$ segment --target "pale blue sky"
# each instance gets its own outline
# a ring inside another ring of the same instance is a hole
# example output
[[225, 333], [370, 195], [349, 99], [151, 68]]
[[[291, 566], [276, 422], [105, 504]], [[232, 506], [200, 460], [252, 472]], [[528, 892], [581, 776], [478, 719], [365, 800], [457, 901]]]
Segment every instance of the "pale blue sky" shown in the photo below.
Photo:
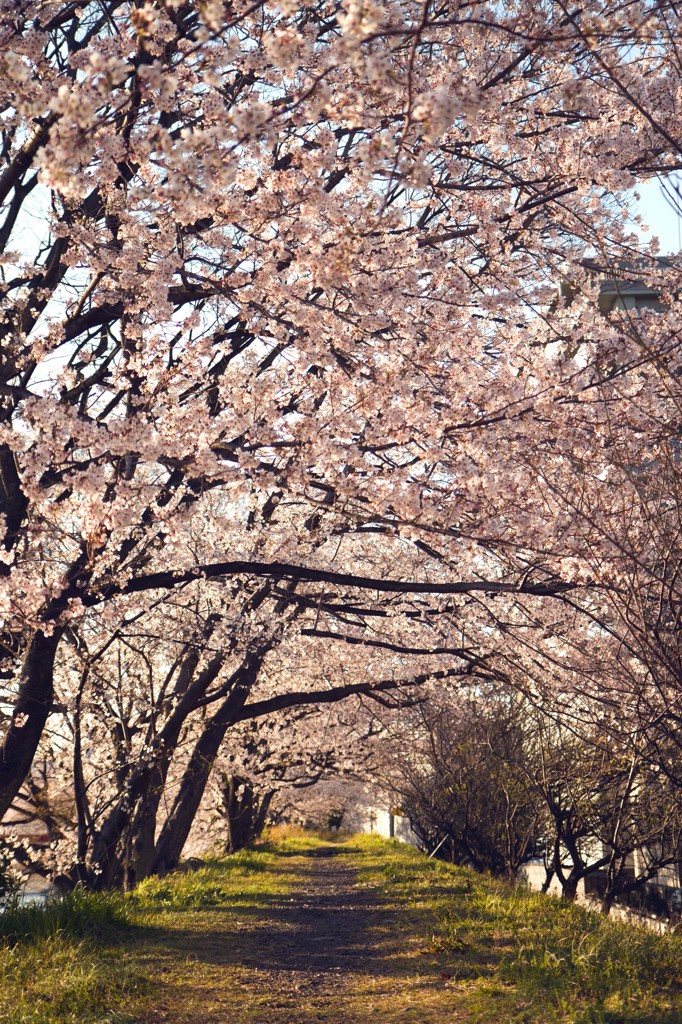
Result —
[[[682, 248], [682, 218], [666, 198], [663, 187], [659, 181], [651, 181], [637, 189], [641, 198], [637, 208], [649, 227], [649, 234], [658, 236], [661, 246], [661, 254], [678, 254]], [[682, 177], [676, 176], [675, 180], [679, 183], [679, 187], [682, 191]]]

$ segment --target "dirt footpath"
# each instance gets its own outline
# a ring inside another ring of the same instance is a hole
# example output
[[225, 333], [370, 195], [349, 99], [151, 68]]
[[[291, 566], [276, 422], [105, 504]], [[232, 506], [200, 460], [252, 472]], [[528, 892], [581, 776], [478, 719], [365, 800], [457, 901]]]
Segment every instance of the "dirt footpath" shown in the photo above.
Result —
[[168, 944], [142, 952], [152, 978], [162, 981], [161, 996], [152, 1012], [133, 1019], [149, 1024], [311, 1024], [315, 1022], [366, 1024], [370, 1021], [443, 1022], [444, 996], [450, 1021], [458, 1020], [451, 1000], [437, 982], [420, 929], [410, 909], [388, 904], [373, 889], [357, 884], [356, 872], [338, 848], [326, 847], [291, 857], [287, 869], [299, 879], [295, 894], [270, 898], [266, 907], [245, 906], [225, 912], [221, 908], [187, 915], [185, 926], [164, 937]]
[[277, 986], [294, 985], [298, 992], [305, 986], [313, 987], [326, 986], [332, 990], [349, 973], [381, 973], [386, 971], [390, 957], [398, 951], [386, 942], [386, 934], [395, 920], [395, 913], [383, 907], [371, 890], [356, 885], [356, 872], [345, 864], [335, 848], [319, 850], [307, 859], [308, 863], [302, 873], [307, 876], [298, 894], [271, 908], [265, 933], [261, 935], [259, 956], [245, 956], [243, 965], [269, 972], [269, 981]]

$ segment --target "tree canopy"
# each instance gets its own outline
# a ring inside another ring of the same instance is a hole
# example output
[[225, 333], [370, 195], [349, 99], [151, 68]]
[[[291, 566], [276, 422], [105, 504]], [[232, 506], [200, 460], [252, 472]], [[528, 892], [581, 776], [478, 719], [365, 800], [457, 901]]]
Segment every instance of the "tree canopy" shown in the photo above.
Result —
[[[110, 716], [117, 790], [99, 846], [121, 866], [121, 843], [166, 785], [175, 751], [185, 751], [175, 775], [179, 817], [190, 818], [227, 731], [241, 720], [356, 695], [412, 694], [428, 680], [504, 681], [532, 693], [550, 691], [575, 707], [627, 708], [639, 750], [673, 776], [680, 704], [680, 423], [679, 264], [645, 240], [632, 211], [632, 189], [680, 167], [678, 13], [672, 2], [442, 2], [171, 0], [21, 0], [0, 5], [0, 289], [0, 458], [2, 669], [0, 716], [0, 816], [12, 804], [47, 734], [82, 736], [78, 715]], [[625, 293], [635, 279], [656, 295], [655, 308], [635, 308]], [[90, 811], [81, 787], [76, 803], [86, 833]], [[616, 300], [606, 310], [599, 291], [606, 279]], [[161, 859], [178, 857], [179, 834]]]

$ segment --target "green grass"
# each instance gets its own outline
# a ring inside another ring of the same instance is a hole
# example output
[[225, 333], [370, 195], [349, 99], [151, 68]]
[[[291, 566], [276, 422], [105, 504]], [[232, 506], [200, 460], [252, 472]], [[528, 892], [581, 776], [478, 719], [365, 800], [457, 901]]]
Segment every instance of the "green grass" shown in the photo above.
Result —
[[0, 1023], [5, 1024], [123, 1024], [138, 1018], [126, 1008], [153, 1000], [154, 985], [135, 953], [141, 943], [158, 938], [159, 931], [170, 926], [184, 912], [220, 906], [258, 906], [275, 892], [287, 892], [290, 886], [274, 869], [276, 854], [265, 851], [242, 851], [233, 857], [213, 860], [197, 870], [175, 873], [165, 878], [147, 879], [129, 896], [114, 892], [92, 893], [79, 889], [64, 897], [29, 906], [11, 905], [6, 913], [0, 914]]
[[45, 905], [20, 906], [12, 902], [0, 917], [0, 1020], [9, 1024], [47, 1024], [96, 1018], [104, 1024], [108, 1007], [140, 993], [146, 984], [133, 962], [121, 963], [115, 954], [132, 922], [132, 909], [123, 895], [116, 893], [90, 893], [77, 889], [66, 897], [50, 899]]
[[23, 906], [17, 901], [11, 902], [0, 916], [0, 939], [10, 943], [22, 940], [37, 940], [58, 935], [75, 939], [91, 936], [101, 938], [131, 921], [132, 906], [121, 893], [113, 892], [92, 893], [77, 887], [73, 892], [61, 897], [50, 898], [46, 903]]
[[265, 848], [257, 850], [243, 850], [229, 857], [218, 858], [207, 861], [205, 865], [195, 870], [184, 872], [177, 872], [163, 878], [150, 878], [139, 884], [128, 899], [134, 908], [142, 912], [154, 912], [162, 909], [172, 911], [213, 907], [244, 903], [258, 905], [263, 898], [288, 891], [288, 883], [277, 873], [272, 870], [276, 856], [275, 849], [269, 851]]
[[379, 842], [362, 843], [373, 858], [362, 869], [362, 878], [396, 900], [404, 899], [433, 914], [434, 925], [428, 944], [437, 956], [449, 986], [460, 989], [474, 1020], [516, 1022], [579, 1024], [678, 1024], [682, 1019], [682, 936], [660, 935], [639, 926], [608, 919], [581, 905], [566, 905], [559, 900], [462, 869], [424, 859], [414, 851], [382, 850]]
[[[598, 914], [439, 862], [399, 844], [369, 836], [315, 835], [282, 830], [255, 849], [208, 862], [198, 869], [144, 882], [131, 895], [74, 893], [45, 907], [15, 908], [0, 918], [0, 1021], [7, 1024], [145, 1024], [149, 1021], [261, 1024], [310, 1024], [386, 1024], [390, 1022], [485, 1024], [678, 1024], [682, 1019], [682, 937], [661, 936], [634, 926], [603, 920]], [[366, 892], [369, 962], [358, 961], [342, 975], [309, 984], [287, 969], [277, 974], [277, 951], [293, 940], [288, 908], [296, 890], [308, 892], [316, 877], [316, 851], [334, 846], [347, 883], [351, 871]]]
[[64, 1022], [96, 1021], [100, 1024], [110, 1021], [123, 1022], [127, 1017], [109, 1011], [149, 990], [149, 984], [132, 962], [121, 962], [113, 948], [104, 948], [87, 941], [77, 942], [57, 932], [51, 937], [16, 944], [0, 951], [0, 1019], [5, 1024], [52, 1024]]

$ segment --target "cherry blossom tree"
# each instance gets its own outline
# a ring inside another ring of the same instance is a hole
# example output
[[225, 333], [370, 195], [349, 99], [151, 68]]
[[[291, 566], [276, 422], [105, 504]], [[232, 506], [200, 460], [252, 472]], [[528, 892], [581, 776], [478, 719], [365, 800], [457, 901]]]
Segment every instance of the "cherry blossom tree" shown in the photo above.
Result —
[[[452, 678], [468, 671], [461, 667], [437, 668], [450, 654], [466, 664], [474, 655], [448, 646], [402, 647], [387, 640], [337, 637], [342, 648], [364, 647], [365, 665], [335, 649], [326, 635], [302, 639], [298, 626], [299, 607], [273, 598], [265, 584], [255, 584], [250, 594], [239, 587], [229, 601], [223, 584], [195, 584], [111, 629], [91, 613], [85, 617], [67, 650], [70, 658], [56, 678], [56, 708], [40, 748], [50, 765], [51, 791], [71, 807], [70, 827], [50, 830], [54, 857], [45, 861], [43, 869], [60, 875], [62, 882], [129, 886], [152, 871], [163, 871], [177, 864], [213, 775], [210, 801], [222, 776], [226, 792], [238, 776], [238, 788], [265, 789], [266, 793], [304, 783], [359, 763], [362, 740], [351, 708], [339, 719], [337, 702], [366, 695], [386, 707], [393, 694], [412, 693], [433, 677]], [[29, 803], [35, 816], [47, 821], [43, 805], [32, 797], [44, 790], [39, 777], [29, 777], [14, 808], [24, 814]], [[406, 674], [401, 651], [424, 662], [425, 672]], [[54, 806], [49, 819], [57, 820]]]
[[[233, 619], [215, 626], [231, 654], [206, 685], [244, 695], [244, 717], [468, 674], [494, 680], [515, 672], [568, 689], [584, 649], [631, 641], [620, 580], [641, 567], [647, 606], [662, 563], [652, 545], [636, 468], [670, 450], [679, 411], [678, 272], [633, 233], [625, 195], [633, 185], [679, 166], [677, 16], [671, 4], [591, 2], [576, 12], [560, 3], [305, 2], [21, 1], [0, 5], [1, 109], [0, 242], [3, 298], [0, 361], [0, 505], [4, 530], [2, 566], [3, 667], [0, 814], [11, 804], [28, 772], [77, 648], [93, 629], [118, 637], [158, 602], [219, 580]], [[601, 315], [598, 278], [636, 256], [665, 308], [659, 313]], [[209, 732], [196, 732], [174, 820], [191, 820], [206, 772], [236, 714], [215, 699]], [[309, 664], [306, 680], [250, 699], [230, 672], [258, 674], [278, 650]], [[236, 617], [256, 599], [272, 621], [254, 649], [246, 652]], [[677, 609], [677, 574], [666, 569], [671, 614]], [[174, 862], [182, 836], [176, 829], [163, 862]], [[191, 678], [214, 670], [201, 656]], [[561, 281], [569, 285], [570, 300], [556, 300]]]

